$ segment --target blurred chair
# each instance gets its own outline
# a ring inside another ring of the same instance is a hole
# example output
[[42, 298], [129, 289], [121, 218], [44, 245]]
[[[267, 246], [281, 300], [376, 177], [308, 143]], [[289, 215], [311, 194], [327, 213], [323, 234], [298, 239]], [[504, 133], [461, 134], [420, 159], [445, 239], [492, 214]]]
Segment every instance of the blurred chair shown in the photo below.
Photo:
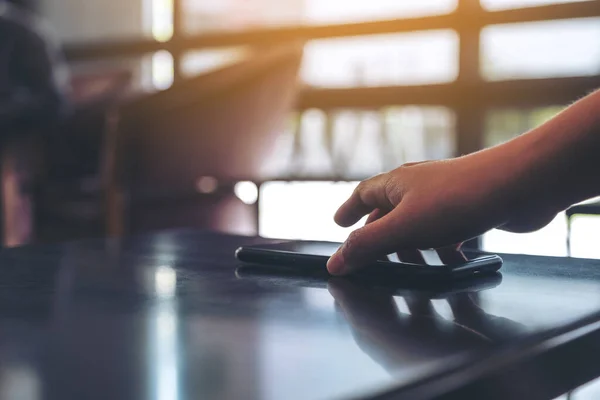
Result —
[[571, 254], [571, 242], [572, 220], [574, 216], [579, 215], [600, 215], [600, 200], [596, 199], [593, 200], [577, 204], [567, 209], [565, 213], [567, 222], [567, 236], [566, 240], [567, 248], [567, 254], [570, 258]]
[[[265, 166], [275, 147], [275, 139], [282, 133], [285, 120], [293, 105], [297, 88], [297, 77], [302, 55], [302, 46], [288, 45], [280, 48], [266, 49], [237, 64], [177, 83], [167, 90], [139, 98], [117, 108], [111, 115], [103, 140], [100, 180], [97, 186], [71, 181], [66, 185], [51, 185], [55, 190], [46, 192], [41, 201], [46, 215], [52, 215], [53, 225], [63, 229], [70, 224], [80, 225], [70, 236], [90, 235], [89, 229], [94, 227], [94, 234], [122, 235], [128, 233], [182, 227], [208, 228], [221, 231], [255, 233], [256, 207], [245, 204], [234, 195], [233, 186], [240, 181], [260, 181], [272, 176], [277, 171], [266, 171]], [[52, 236], [52, 227], [47, 225], [46, 234]]]
[[72, 109], [69, 117], [58, 126], [45, 144], [47, 160], [47, 178], [54, 182], [68, 181], [75, 177], [85, 175], [89, 178], [97, 177], [100, 154], [99, 148], [106, 130], [108, 117], [126, 98], [130, 91], [132, 80], [132, 72], [127, 69], [115, 69], [97, 73], [90, 73], [74, 75], [72, 79], [72, 89], [70, 99]]
[[130, 91], [133, 73], [127, 69], [113, 69], [95, 73], [74, 74], [71, 79], [70, 102], [72, 106], [68, 117], [57, 126], [52, 128], [52, 132], [46, 135], [42, 148], [40, 173], [36, 176], [35, 215], [35, 236], [45, 236], [44, 228], [55, 227], [54, 211], [48, 212], [48, 208], [53, 206], [52, 198], [68, 198], [72, 193], [76, 198], [83, 193], [94, 192], [98, 185], [98, 167], [101, 157], [99, 148], [107, 128], [107, 121], [114, 110]]

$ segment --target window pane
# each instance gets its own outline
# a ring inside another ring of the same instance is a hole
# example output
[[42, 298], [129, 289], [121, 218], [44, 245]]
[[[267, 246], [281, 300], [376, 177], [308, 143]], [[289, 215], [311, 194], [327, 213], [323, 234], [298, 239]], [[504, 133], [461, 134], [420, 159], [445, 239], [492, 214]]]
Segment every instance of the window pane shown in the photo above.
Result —
[[456, 8], [457, 0], [373, 0], [369, 1], [361, 0], [305, 0], [305, 21], [309, 23], [337, 23], [355, 21], [359, 21], [405, 17], [410, 17], [448, 13]]
[[587, 75], [594, 75], [600, 73], [600, 19], [596, 18], [488, 26], [482, 30], [482, 52], [481, 67], [484, 78], [491, 80], [498, 80], [518, 78], [536, 78]]
[[393, 169], [405, 163], [425, 160], [444, 159], [455, 155], [455, 117], [452, 111], [443, 107], [424, 107], [406, 106], [404, 107], [392, 107], [386, 111], [386, 132], [388, 139], [385, 149], [387, 157], [384, 170]]
[[[560, 213], [549, 225], [533, 233], [519, 234], [511, 233], [499, 230], [493, 230], [487, 233], [483, 237], [483, 249], [490, 252], [555, 256], [567, 256], [566, 241], [566, 236], [567, 230], [565, 213]], [[595, 237], [596, 233], [590, 232]], [[589, 229], [586, 233], [590, 233]]]
[[456, 6], [456, 0], [375, 0], [369, 1], [357, 0], [220, 0], [184, 0], [184, 23], [185, 31], [194, 34], [219, 30], [239, 30], [270, 26], [279, 26], [289, 24], [312, 24], [353, 22], [370, 20], [420, 16], [447, 13], [453, 10]]
[[561, 3], [571, 3], [584, 1], [586, 0], [481, 0], [481, 3], [484, 8], [488, 10], [499, 10], [506, 9], [527, 7]]
[[288, 131], [280, 137], [276, 154], [280, 155], [276, 170], [282, 177], [289, 176], [317, 178], [363, 179], [378, 173], [393, 169], [404, 163], [408, 162], [450, 157], [454, 154], [454, 113], [445, 107], [426, 107], [407, 106], [393, 107], [379, 112], [373, 111], [341, 110], [328, 114], [319, 110], [310, 110], [295, 118]]
[[[497, 230], [493, 230], [483, 236], [483, 249], [490, 252], [555, 256], [567, 256], [566, 240], [567, 234], [567, 226], [565, 213], [561, 211], [549, 225], [535, 232], [523, 234], [516, 234]], [[600, 230], [600, 216], [577, 216], [572, 219], [571, 232], [571, 256], [576, 257], [594, 259], [600, 259], [600, 249], [597, 244], [597, 235]], [[590, 392], [597, 393], [600, 389], [598, 382], [592, 387], [582, 392]], [[574, 399], [598, 398], [596, 397], [587, 397], [583, 395], [579, 397], [575, 396]]]
[[492, 110], [486, 116], [486, 124], [484, 140], [485, 147], [490, 147], [505, 142], [542, 124], [560, 112], [564, 108], [561, 106], [555, 106], [532, 109], [533, 110], [512, 109]]
[[152, 55], [151, 68], [151, 79], [153, 87], [160, 90], [164, 90], [168, 88], [173, 84], [174, 78], [174, 61], [172, 55], [166, 51], [160, 51]]
[[248, 49], [244, 47], [233, 47], [231, 48], [226, 48], [205, 50], [191, 51], [185, 54], [182, 61], [182, 69], [183, 75], [189, 77], [209, 72], [235, 63], [244, 59], [248, 54]]
[[339, 183], [331, 182], [271, 182], [263, 185], [261, 189], [259, 214], [260, 218], [260, 235], [266, 237], [290, 239], [343, 241], [353, 228], [341, 228], [334, 223], [333, 216], [338, 207], [348, 198], [358, 183], [354, 182]]
[[455, 32], [449, 30], [403, 34], [324, 40], [311, 42], [306, 46], [302, 71], [303, 79], [310, 85], [324, 87], [346, 87], [392, 85], [413, 85], [446, 82], [456, 79], [458, 71], [458, 38]]

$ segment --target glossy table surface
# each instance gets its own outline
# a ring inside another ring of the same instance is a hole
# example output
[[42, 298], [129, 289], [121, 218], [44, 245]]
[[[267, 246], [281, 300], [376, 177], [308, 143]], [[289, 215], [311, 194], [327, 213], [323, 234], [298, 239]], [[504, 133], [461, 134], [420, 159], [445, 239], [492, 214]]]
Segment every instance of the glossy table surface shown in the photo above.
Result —
[[364, 286], [350, 280], [275, 276], [241, 268], [234, 258], [235, 248], [261, 240], [203, 232], [179, 231], [123, 240], [93, 240], [64, 245], [28, 247], [0, 252], [0, 399], [254, 399], [316, 399], [368, 397], [407, 385], [448, 365], [459, 365], [470, 357], [492, 354], [541, 332], [572, 323], [600, 310], [600, 261], [504, 255], [503, 277], [487, 278], [460, 290], [419, 289], [372, 283]]

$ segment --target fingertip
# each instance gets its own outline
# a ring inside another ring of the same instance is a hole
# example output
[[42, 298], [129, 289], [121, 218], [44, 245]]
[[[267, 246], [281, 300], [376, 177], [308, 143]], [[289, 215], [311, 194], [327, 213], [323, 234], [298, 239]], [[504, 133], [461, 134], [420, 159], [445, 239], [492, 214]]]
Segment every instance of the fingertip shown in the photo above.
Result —
[[343, 227], [350, 227], [357, 223], [360, 219], [374, 210], [374, 207], [365, 204], [357, 195], [353, 194], [345, 203], [340, 206], [334, 216], [334, 221], [339, 225]]
[[340, 214], [340, 210], [338, 210], [334, 215], [333, 219], [336, 224], [340, 226], [344, 226], [342, 224], [343, 221]]
[[327, 269], [330, 274], [336, 276], [344, 275], [345, 271], [345, 264], [343, 256], [341, 252], [342, 251], [338, 251], [328, 260], [327, 265]]
[[355, 224], [356, 222], [357, 221], [353, 221], [353, 217], [350, 214], [346, 208], [347, 207], [341, 206], [337, 211], [334, 216], [334, 220], [336, 224], [342, 227], [349, 227]]

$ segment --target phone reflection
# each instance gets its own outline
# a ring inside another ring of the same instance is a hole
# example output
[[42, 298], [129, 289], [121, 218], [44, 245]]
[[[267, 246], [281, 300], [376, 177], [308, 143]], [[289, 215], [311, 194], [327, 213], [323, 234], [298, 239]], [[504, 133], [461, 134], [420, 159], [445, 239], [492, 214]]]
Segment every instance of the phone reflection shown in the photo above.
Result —
[[524, 330], [523, 326], [511, 320], [486, 313], [478, 304], [478, 294], [474, 292], [461, 292], [442, 297], [448, 302], [453, 318], [443, 318], [433, 306], [432, 297], [417, 292], [407, 293], [402, 297], [407, 307], [406, 313], [400, 310], [392, 293], [345, 279], [336, 278], [328, 281], [328, 288], [336, 303], [338, 309], [348, 323], [358, 346], [375, 361], [392, 374], [410, 362], [426, 362], [457, 355], [461, 352], [487, 348], [496, 343], [506, 341], [522, 334]]

